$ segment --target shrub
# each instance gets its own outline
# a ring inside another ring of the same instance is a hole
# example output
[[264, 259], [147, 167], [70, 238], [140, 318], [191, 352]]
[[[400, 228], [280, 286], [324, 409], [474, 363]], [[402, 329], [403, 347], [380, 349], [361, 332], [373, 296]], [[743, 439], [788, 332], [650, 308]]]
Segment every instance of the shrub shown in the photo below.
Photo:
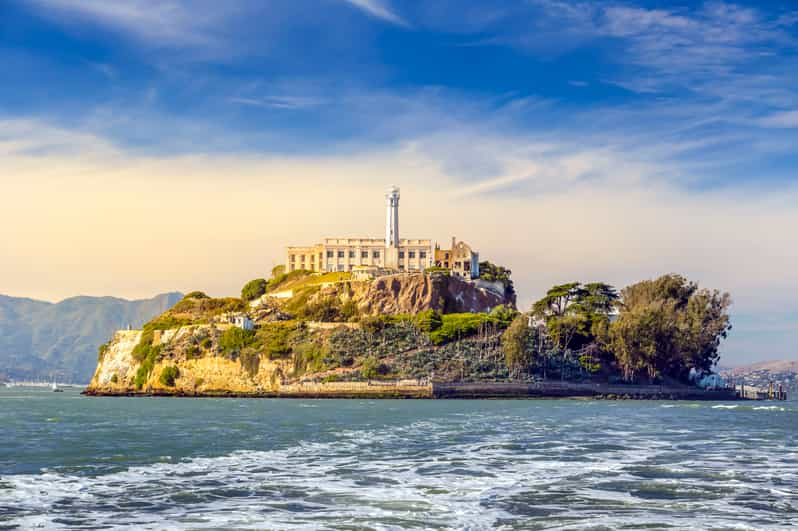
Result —
[[255, 338], [255, 330], [246, 330], [236, 327], [231, 327], [224, 331], [219, 338], [219, 346], [224, 354], [232, 356], [238, 355], [243, 349], [253, 343]]
[[458, 314], [444, 314], [442, 317], [442, 324], [440, 328], [429, 333], [430, 338], [434, 344], [439, 345], [446, 343], [453, 340], [472, 335], [478, 332], [481, 326], [488, 323], [498, 324], [497, 320], [485, 313], [462, 313]]
[[196, 345], [190, 345], [186, 350], [186, 357], [189, 359], [199, 357], [201, 351], [199, 347]]
[[498, 305], [491, 310], [489, 314], [492, 318], [496, 319], [501, 326], [508, 327], [519, 314], [519, 312], [510, 306], [506, 305]]
[[285, 266], [284, 264], [280, 264], [273, 267], [271, 271], [271, 277], [274, 278], [281, 275], [285, 273]]
[[250, 281], [244, 285], [241, 291], [241, 298], [246, 301], [250, 301], [261, 297], [266, 292], [267, 282], [264, 278], [259, 278]]
[[108, 342], [100, 345], [98, 349], [98, 362], [102, 361], [110, 345], [110, 342]]
[[160, 355], [160, 347], [148, 345], [146, 357], [142, 360], [135, 377], [134, 382], [136, 389], [141, 389], [146, 382], [154, 367], [154, 365]]
[[111, 378], [110, 381], [111, 383], [116, 384], [118, 381], [118, 377], [116, 373], [114, 373]]
[[307, 372], [313, 373], [322, 371], [326, 369], [325, 358], [327, 355], [326, 349], [317, 343], [312, 341], [303, 342], [293, 346], [292, 350], [294, 358], [294, 371], [297, 376], [301, 375]]
[[297, 329], [296, 324], [291, 322], [275, 322], [264, 324], [259, 331], [258, 336], [259, 343], [263, 344], [265, 353], [269, 359], [273, 359], [286, 357], [291, 354], [292, 350], [290, 343], [291, 336]]
[[163, 386], [170, 387], [174, 387], [176, 378], [179, 378], [180, 373], [178, 368], [174, 366], [168, 366], [163, 368], [159, 377], [159, 381]]
[[183, 300], [190, 299], [207, 299], [209, 298], [204, 292], [200, 291], [193, 291], [183, 297]]
[[375, 379], [386, 375], [390, 372], [390, 368], [386, 364], [379, 362], [379, 360], [373, 356], [368, 356], [363, 362], [360, 369], [361, 377], [367, 379]]
[[442, 324], [442, 319], [440, 314], [434, 310], [423, 310], [414, 316], [414, 323], [419, 330], [429, 333], [440, 328]]

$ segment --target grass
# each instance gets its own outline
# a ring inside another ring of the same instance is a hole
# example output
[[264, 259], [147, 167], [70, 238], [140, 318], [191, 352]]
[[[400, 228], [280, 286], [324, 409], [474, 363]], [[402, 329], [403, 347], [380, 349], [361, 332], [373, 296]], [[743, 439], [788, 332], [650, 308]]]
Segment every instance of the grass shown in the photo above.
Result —
[[330, 272], [321, 274], [317, 274], [306, 271], [295, 271], [291, 273], [285, 274], [285, 278], [276, 283], [274, 278], [270, 283], [268, 291], [281, 291], [290, 289], [296, 291], [308, 286], [312, 286], [332, 282], [341, 282], [351, 280], [352, 274], [349, 272]]

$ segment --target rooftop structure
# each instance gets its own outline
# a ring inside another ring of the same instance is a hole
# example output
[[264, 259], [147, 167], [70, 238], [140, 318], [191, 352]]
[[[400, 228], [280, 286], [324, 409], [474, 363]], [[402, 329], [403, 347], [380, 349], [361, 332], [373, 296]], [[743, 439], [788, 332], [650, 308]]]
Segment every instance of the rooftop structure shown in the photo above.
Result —
[[[399, 206], [400, 192], [398, 187], [392, 186], [385, 192], [386, 208], [385, 238], [326, 238], [320, 243], [310, 246], [287, 246], [285, 267], [286, 271], [307, 270], [315, 272], [350, 272], [364, 269], [398, 271], [422, 271], [433, 266], [444, 267], [465, 278], [475, 278], [479, 276], [478, 254], [463, 242], [457, 242], [452, 238], [452, 249], [443, 250], [430, 239], [417, 239], [399, 238]], [[438, 255], [447, 257], [438, 259]]]

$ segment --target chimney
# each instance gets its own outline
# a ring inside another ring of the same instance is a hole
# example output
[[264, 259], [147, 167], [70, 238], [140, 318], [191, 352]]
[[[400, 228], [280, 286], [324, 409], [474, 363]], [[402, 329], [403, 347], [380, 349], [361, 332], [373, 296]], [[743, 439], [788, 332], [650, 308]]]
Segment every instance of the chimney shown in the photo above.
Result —
[[456, 243], [456, 237], [454, 236], [452, 236], [452, 240], [451, 247], [452, 251], [455, 247]]

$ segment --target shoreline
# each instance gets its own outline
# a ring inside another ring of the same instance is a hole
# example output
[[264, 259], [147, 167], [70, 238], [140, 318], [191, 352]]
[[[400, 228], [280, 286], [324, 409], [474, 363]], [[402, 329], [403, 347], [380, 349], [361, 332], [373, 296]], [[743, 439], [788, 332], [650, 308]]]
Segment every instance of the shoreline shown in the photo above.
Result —
[[751, 399], [740, 397], [733, 389], [705, 390], [699, 388], [650, 385], [583, 384], [556, 382], [528, 383], [499, 382], [459, 383], [436, 383], [414, 386], [394, 386], [383, 383], [372, 385], [367, 382], [356, 382], [357, 385], [315, 384], [311, 386], [290, 386], [278, 391], [246, 391], [210, 390], [196, 391], [159, 389], [144, 391], [85, 388], [81, 394], [88, 396], [217, 398], [286, 398], [309, 399], [423, 399], [427, 400], [488, 399], [573, 399], [596, 400], [677, 400], [710, 401], [746, 401]]

